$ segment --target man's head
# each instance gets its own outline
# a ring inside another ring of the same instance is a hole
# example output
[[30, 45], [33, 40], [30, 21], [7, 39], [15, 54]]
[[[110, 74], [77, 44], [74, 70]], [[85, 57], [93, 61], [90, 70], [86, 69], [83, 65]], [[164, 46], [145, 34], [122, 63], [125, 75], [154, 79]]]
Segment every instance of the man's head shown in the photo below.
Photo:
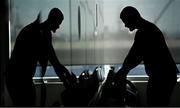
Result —
[[120, 16], [121, 20], [124, 22], [125, 26], [125, 27], [129, 28], [130, 31], [132, 31], [137, 28], [138, 24], [138, 22], [141, 18], [140, 14], [139, 13], [136, 8], [129, 6], [126, 7], [121, 11]]
[[47, 21], [49, 22], [50, 30], [52, 30], [55, 34], [56, 30], [60, 27], [59, 26], [62, 22], [64, 18], [63, 14], [58, 8], [55, 8], [51, 9], [50, 13], [49, 13]]

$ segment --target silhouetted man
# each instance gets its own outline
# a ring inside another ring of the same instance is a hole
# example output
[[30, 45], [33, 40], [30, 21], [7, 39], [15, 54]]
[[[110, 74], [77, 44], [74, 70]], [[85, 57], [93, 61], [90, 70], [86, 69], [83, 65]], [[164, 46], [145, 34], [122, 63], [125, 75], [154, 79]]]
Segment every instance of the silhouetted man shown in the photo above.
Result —
[[6, 75], [6, 82], [9, 93], [14, 104], [14, 106], [34, 106], [36, 97], [35, 93], [35, 89], [32, 78], [34, 76], [37, 64], [38, 62], [42, 68], [43, 76], [46, 70], [47, 65], [49, 61], [54, 68], [55, 71], [58, 76], [62, 81], [66, 80], [65, 75], [68, 74], [68, 70], [62, 65], [59, 62], [52, 45], [52, 35], [51, 31], [55, 33], [59, 26], [62, 22], [64, 18], [63, 13], [57, 8], [53, 8], [50, 12], [46, 21], [42, 23], [40, 23], [40, 21], [39, 17], [32, 23], [23, 28], [17, 37], [13, 52], [12, 51], [11, 57], [7, 66]]
[[125, 59], [121, 69], [117, 72], [115, 79], [117, 82], [126, 78], [127, 75], [130, 70], [135, 67], [143, 61], [145, 68], [146, 72], [149, 77], [147, 88], [147, 102], [149, 106], [168, 106], [170, 101], [170, 97], [172, 93], [174, 87], [177, 81], [177, 73], [179, 72], [173, 59], [167, 46], [164, 38], [162, 33], [159, 28], [150, 22], [149, 22], [141, 17], [139, 13], [134, 7], [128, 6], [124, 8], [120, 14], [121, 19], [125, 25], [125, 27], [129, 28], [130, 31], [137, 29], [136, 36], [135, 34], [134, 42], [128, 54]]

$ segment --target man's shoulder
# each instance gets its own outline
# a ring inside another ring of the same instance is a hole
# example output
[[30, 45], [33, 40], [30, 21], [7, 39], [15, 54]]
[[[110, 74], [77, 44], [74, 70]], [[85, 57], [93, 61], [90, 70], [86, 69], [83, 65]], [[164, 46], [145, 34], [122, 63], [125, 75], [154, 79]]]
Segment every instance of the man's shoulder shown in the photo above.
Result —
[[147, 35], [153, 33], [153, 31], [156, 31], [160, 29], [154, 24], [152, 22], [146, 21], [140, 29], [138, 29], [136, 33], [141, 34], [142, 34], [142, 33]]
[[21, 31], [24, 33], [30, 33], [28, 32], [33, 33], [33, 31], [39, 31], [39, 24], [35, 22], [33, 22], [29, 24], [24, 27]]
[[23, 30], [35, 30], [39, 28], [40, 24], [40, 18], [38, 16], [35, 20], [24, 27]]
[[158, 31], [156, 30], [160, 31], [159, 30], [158, 26], [155, 24], [149, 21], [146, 21], [144, 28], [146, 31], [152, 31], [150, 32], [154, 31]]

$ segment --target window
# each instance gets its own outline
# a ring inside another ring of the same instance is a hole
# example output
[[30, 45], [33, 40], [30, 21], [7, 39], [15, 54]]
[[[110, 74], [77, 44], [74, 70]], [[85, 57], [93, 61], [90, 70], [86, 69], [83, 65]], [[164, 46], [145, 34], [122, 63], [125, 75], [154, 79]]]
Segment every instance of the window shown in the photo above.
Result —
[[[156, 24], [162, 31], [166, 39], [168, 45], [175, 61], [178, 65], [180, 62], [180, 15], [179, 10], [180, 0], [27, 0], [29, 1], [21, 0], [9, 0], [10, 24], [10, 42], [11, 46], [10, 51], [13, 49], [15, 40], [20, 30], [25, 26], [35, 20], [39, 12], [41, 12], [43, 22], [46, 19], [50, 9], [56, 7], [62, 10], [64, 14], [65, 18], [60, 28], [53, 36], [53, 45], [55, 49], [57, 55], [62, 64], [66, 66], [69, 70], [73, 72], [78, 76], [82, 70], [89, 69], [91, 73], [93, 69], [97, 66], [107, 67], [112, 64], [116, 69], [121, 66], [122, 63], [133, 42], [135, 32], [130, 33], [124, 26], [122, 22], [119, 18], [119, 13], [125, 6], [130, 5], [136, 7], [144, 18]], [[144, 68], [143, 63], [130, 72], [130, 75], [145, 75]], [[49, 64], [46, 76], [49, 77], [54, 77], [57, 75], [53, 72], [53, 68]], [[39, 73], [37, 66], [37, 71], [34, 77], [38, 77]], [[104, 71], [104, 75], [108, 75]]]

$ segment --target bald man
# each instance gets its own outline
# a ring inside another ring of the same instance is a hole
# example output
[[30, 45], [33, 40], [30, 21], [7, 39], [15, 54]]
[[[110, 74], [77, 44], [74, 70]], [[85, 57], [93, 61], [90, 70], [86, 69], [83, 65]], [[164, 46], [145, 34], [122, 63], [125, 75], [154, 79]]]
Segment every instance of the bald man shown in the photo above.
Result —
[[6, 73], [6, 84], [11, 98], [13, 102], [14, 106], [35, 106], [36, 95], [35, 91], [35, 87], [32, 79], [35, 73], [37, 64], [39, 63], [42, 69], [42, 76], [44, 75], [48, 62], [49, 61], [54, 68], [55, 71], [58, 76], [62, 81], [66, 80], [64, 75], [70, 72], [62, 65], [59, 62], [54, 50], [52, 43], [52, 32], [55, 33], [57, 29], [58, 29], [64, 18], [63, 13], [57, 8], [53, 8], [49, 13], [47, 20], [41, 23], [40, 24], [40, 19], [39, 17], [32, 23], [23, 28], [17, 37], [15, 45], [7, 66]]
[[177, 73], [179, 72], [174, 61], [166, 44], [164, 37], [162, 33], [158, 27], [152, 23], [148, 21], [143, 18], [142, 17], [136, 8], [129, 6], [128, 6], [124, 8], [120, 14], [120, 18], [123, 22], [125, 25], [125, 27], [129, 28], [130, 31], [135, 31], [133, 30], [137, 29], [137, 31], [135, 35], [134, 42], [131, 48], [122, 65], [122, 68], [118, 70], [117, 74], [116, 75], [115, 80], [117, 83], [121, 80], [126, 79], [126, 77], [129, 71], [138, 65], [143, 62], [145, 67], [146, 72], [149, 77], [147, 88], [147, 100], [148, 106], [168, 106], [170, 102], [170, 98], [174, 87], [177, 81]]

